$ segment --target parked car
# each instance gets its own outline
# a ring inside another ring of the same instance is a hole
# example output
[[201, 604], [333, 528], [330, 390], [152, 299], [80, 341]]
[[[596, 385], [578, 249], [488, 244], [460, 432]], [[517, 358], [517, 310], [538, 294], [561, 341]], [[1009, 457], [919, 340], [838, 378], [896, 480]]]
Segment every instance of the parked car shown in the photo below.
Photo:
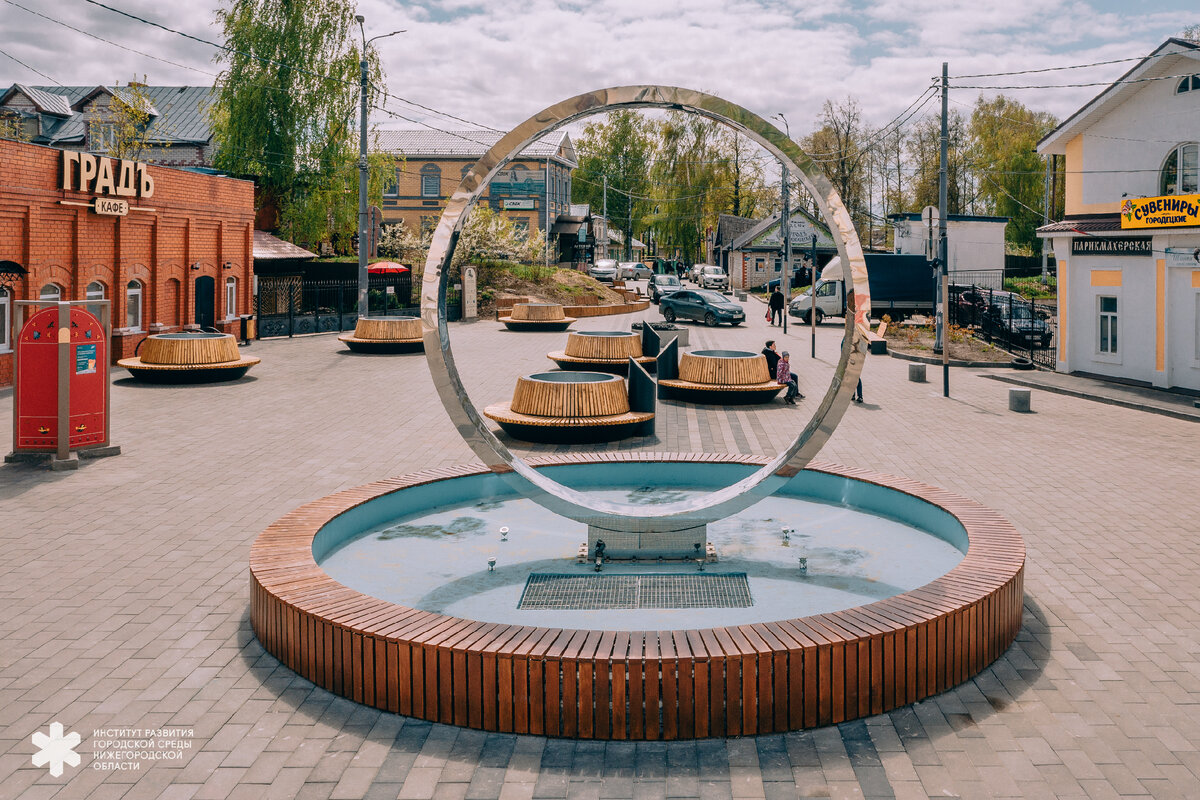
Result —
[[699, 274], [698, 282], [702, 289], [727, 289], [729, 285], [728, 277], [722, 268], [718, 266], [704, 265]]
[[664, 294], [676, 291], [683, 287], [678, 277], [672, 274], [660, 274], [652, 277], [649, 283], [648, 290], [650, 296], [651, 302], [658, 303]]
[[602, 259], [595, 262], [587, 271], [590, 276], [599, 281], [611, 283], [617, 278], [617, 261], [609, 259]]
[[726, 322], [734, 326], [742, 324], [746, 319], [743, 307], [715, 291], [699, 289], [697, 290], [682, 290], [663, 295], [660, 301], [660, 311], [666, 321], [673, 322], [677, 319], [690, 319], [703, 322], [710, 327]]
[[988, 289], [969, 285], [951, 285], [949, 289], [952, 323], [962, 326], [976, 326], [981, 324], [985, 313], [991, 303], [1006, 303], [1019, 296], [1012, 292]]
[[[811, 270], [807, 267], [795, 267], [793, 270], [793, 276], [789, 285], [790, 290], [805, 286], [811, 285]], [[781, 278], [774, 278], [766, 284], [766, 292], [772, 292], [781, 285]]]
[[646, 265], [639, 262], [627, 262], [619, 264], [618, 271], [618, 277], [622, 279], [638, 279], [649, 278], [655, 273]]
[[983, 314], [980, 328], [985, 335], [1003, 340], [1015, 346], [1049, 348], [1052, 338], [1052, 331], [1043, 315], [1036, 313], [1032, 303], [1021, 298], [1010, 297], [1000, 298], [994, 297]]

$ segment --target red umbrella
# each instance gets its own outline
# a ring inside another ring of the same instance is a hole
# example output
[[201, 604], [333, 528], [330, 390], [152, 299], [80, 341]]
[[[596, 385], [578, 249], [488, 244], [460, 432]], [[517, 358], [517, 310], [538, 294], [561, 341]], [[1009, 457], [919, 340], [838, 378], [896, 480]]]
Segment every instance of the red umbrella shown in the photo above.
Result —
[[368, 266], [368, 274], [398, 274], [411, 272], [409, 268], [394, 262], [379, 262]]

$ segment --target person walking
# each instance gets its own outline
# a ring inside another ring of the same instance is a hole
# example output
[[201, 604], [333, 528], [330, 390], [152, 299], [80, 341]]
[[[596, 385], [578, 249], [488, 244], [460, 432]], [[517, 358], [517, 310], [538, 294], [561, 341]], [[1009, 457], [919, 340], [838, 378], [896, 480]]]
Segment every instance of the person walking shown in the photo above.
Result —
[[784, 399], [785, 403], [794, 405], [797, 398], [804, 399], [803, 395], [799, 393], [797, 376], [793, 375], [791, 371], [789, 353], [788, 351], [784, 351], [781, 356], [777, 366], [777, 371], [776, 382], [781, 385], [786, 385], [787, 388]]
[[770, 318], [770, 324], [773, 326], [782, 323], [782, 316], [785, 305], [784, 295], [777, 287], [771, 295], [769, 300]]
[[777, 373], [777, 366], [780, 360], [780, 356], [776, 349], [776, 344], [774, 340], [767, 340], [761, 353], [766, 360], [770, 377], [772, 380], [776, 379]]

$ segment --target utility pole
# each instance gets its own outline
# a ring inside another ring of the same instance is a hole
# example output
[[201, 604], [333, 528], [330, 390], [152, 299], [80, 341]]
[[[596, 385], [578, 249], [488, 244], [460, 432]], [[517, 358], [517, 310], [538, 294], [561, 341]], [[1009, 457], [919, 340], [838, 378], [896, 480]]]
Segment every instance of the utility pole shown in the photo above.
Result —
[[786, 166], [781, 162], [782, 213], [781, 218], [781, 235], [782, 247], [780, 288], [785, 300], [785, 305], [782, 313], [783, 323], [783, 334], [787, 334], [788, 313], [790, 302], [791, 253], [790, 230], [790, 209], [788, 181], [789, 174]]
[[[1049, 223], [1050, 215], [1051, 192], [1052, 156], [1048, 153], [1045, 158], [1046, 163], [1044, 183], [1043, 227]], [[1041, 266], [1041, 281], [1043, 285], [1048, 284], [1048, 262], [1047, 241], [1042, 239]]]
[[605, 258], [608, 258], [608, 245], [609, 239], [608, 234], [609, 222], [607, 212], [607, 175], [603, 175], [603, 201], [602, 213], [605, 220], [604, 255]]
[[405, 32], [401, 30], [366, 39], [364, 25], [365, 17], [357, 14], [355, 18], [359, 24], [363, 45], [360, 55], [360, 121], [359, 164], [358, 263], [358, 317], [363, 318], [368, 317], [368, 248], [367, 241], [368, 214], [367, 205], [369, 164], [367, 152], [368, 104], [369, 68], [368, 57], [368, 45], [373, 41]]
[[947, 316], [949, 307], [947, 222], [948, 214], [948, 63], [943, 61], [942, 71], [940, 155], [939, 194], [939, 253], [941, 290], [937, 315], [938, 337], [942, 347], [943, 379], [943, 396], [949, 398], [949, 346]]
[[817, 265], [817, 236], [814, 232], [811, 239], [811, 246], [810, 257], [811, 261], [810, 310], [811, 340], [811, 350], [810, 357], [815, 359], [816, 328], [816, 293], [817, 273], [816, 269]]

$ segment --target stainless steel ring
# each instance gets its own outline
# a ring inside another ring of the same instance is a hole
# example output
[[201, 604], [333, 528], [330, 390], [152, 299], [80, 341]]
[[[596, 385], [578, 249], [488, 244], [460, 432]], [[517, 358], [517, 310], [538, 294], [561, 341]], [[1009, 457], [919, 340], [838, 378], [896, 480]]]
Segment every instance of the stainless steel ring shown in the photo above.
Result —
[[[490, 469], [523, 495], [560, 515], [603, 529], [647, 532], [680, 530], [695, 527], [732, 515], [774, 492], [808, 464], [832, 434], [849, 404], [865, 359], [865, 335], [870, 306], [866, 266], [861, 246], [849, 216], [834, 188], [796, 144], [764, 119], [722, 98], [683, 88], [648, 85], [609, 88], [579, 95], [542, 110], [506, 134], [466, 174], [448, 202], [433, 235], [422, 282], [421, 303], [425, 353], [437, 391], [459, 434]], [[537, 139], [572, 122], [609, 110], [659, 108], [697, 113], [728, 125], [749, 137], [785, 163], [816, 200], [821, 214], [829, 225], [843, 265], [849, 267], [855, 302], [855, 315], [847, 316], [841, 354], [833, 379], [816, 412], [795, 440], [766, 466], [730, 486], [690, 500], [648, 507], [601, 501], [557, 482], [532, 468], [497, 439], [469, 399], [456, 368], [448, 334], [445, 297], [455, 246], [472, 207], [499, 169]]]

